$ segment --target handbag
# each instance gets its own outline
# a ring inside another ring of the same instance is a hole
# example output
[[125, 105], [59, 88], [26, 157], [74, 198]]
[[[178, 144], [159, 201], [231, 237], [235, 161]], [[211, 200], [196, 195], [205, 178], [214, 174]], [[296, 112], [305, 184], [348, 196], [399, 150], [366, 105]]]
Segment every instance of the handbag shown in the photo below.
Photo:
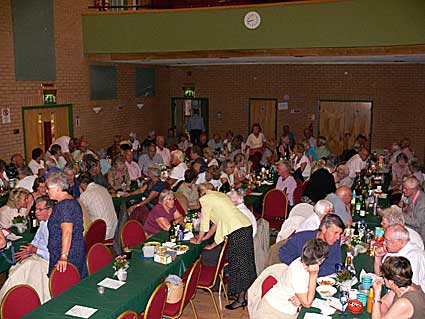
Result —
[[[6, 246], [2, 249], [0, 250], [0, 254], [6, 261], [8, 263], [12, 265], [16, 264], [15, 251], [13, 244], [11, 240], [6, 240]], [[10, 259], [7, 255], [7, 252], [10, 251], [11, 256]]]
[[178, 276], [173, 275], [169, 275], [165, 281], [165, 283], [168, 289], [167, 299], [166, 302], [169, 303], [173, 304], [178, 302], [181, 300], [183, 293], [185, 284], [182, 281]]

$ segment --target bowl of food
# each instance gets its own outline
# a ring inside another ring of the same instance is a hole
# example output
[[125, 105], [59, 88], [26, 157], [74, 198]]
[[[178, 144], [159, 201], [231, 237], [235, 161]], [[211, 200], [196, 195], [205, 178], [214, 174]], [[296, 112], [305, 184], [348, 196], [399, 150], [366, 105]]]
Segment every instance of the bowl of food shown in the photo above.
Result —
[[189, 249], [189, 246], [185, 245], [177, 245], [172, 248], [172, 250], [173, 250], [178, 253], [176, 254], [179, 255], [186, 253]]
[[330, 285], [321, 285], [316, 288], [316, 291], [320, 294], [321, 298], [326, 299], [333, 296], [337, 291], [338, 290], [334, 287]]
[[327, 285], [334, 286], [336, 284], [336, 280], [334, 278], [330, 277], [321, 277], [317, 278], [317, 283], [320, 285]]
[[161, 243], [156, 241], [150, 241], [152, 242], [148, 242], [144, 243], [144, 246], [152, 246], [156, 247], [161, 246]]

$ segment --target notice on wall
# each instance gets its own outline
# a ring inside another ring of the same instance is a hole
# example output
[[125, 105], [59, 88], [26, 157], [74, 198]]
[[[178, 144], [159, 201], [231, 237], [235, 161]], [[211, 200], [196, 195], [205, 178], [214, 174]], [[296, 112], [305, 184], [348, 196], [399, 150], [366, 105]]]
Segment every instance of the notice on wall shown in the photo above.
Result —
[[11, 115], [10, 108], [3, 108], [1, 109], [2, 119], [2, 124], [7, 124], [11, 123]]
[[278, 103], [278, 108], [279, 112], [281, 110], [287, 110], [288, 108], [288, 102], [282, 102]]

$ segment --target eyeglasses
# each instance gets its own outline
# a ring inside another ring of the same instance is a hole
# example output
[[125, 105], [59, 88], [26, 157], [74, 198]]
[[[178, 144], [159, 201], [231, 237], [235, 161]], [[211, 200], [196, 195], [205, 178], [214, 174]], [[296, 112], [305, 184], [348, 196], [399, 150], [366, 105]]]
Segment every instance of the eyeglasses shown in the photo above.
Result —
[[43, 208], [36, 208], [36, 211], [41, 211], [50, 209], [52, 207], [47, 207]]
[[57, 185], [47, 185], [47, 188], [48, 190], [53, 189], [57, 187]]
[[395, 240], [384, 238], [383, 242], [386, 243], [392, 243], [398, 240]]

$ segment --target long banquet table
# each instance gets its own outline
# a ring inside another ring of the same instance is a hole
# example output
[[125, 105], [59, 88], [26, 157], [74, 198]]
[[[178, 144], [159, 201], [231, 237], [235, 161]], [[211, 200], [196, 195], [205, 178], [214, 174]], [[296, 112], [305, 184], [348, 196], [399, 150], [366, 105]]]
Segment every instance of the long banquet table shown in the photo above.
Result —
[[[140, 247], [132, 250], [132, 259], [129, 260], [130, 264], [127, 281], [123, 286], [116, 290], [109, 289], [105, 288], [104, 294], [99, 294], [97, 290], [97, 284], [106, 277], [113, 278], [114, 271], [111, 263], [90, 276], [86, 278], [60, 295], [52, 299], [26, 316], [24, 318], [60, 318], [67, 317], [63, 314], [75, 305], [80, 305], [98, 309], [98, 310], [91, 318], [115, 318], [125, 310], [133, 310], [139, 313], [144, 310], [153, 290], [160, 283], [170, 274], [182, 275], [190, 265], [194, 263], [200, 255], [205, 244], [203, 245], [193, 245], [188, 242], [183, 242], [190, 247], [190, 250], [184, 254], [176, 257], [176, 260], [167, 265], [160, 264], [153, 261], [153, 259], [144, 259], [140, 257], [141, 252]], [[165, 242], [168, 238], [168, 232], [164, 231], [152, 237], [147, 241], [156, 241]]]

